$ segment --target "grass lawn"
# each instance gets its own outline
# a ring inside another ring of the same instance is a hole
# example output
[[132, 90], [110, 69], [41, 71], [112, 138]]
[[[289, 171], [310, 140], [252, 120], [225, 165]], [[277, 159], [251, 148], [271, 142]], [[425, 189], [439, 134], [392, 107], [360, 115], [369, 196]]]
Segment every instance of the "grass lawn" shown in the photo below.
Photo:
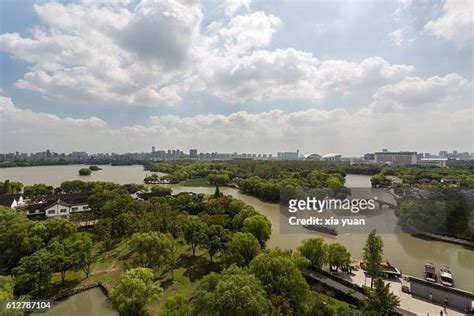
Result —
[[194, 178], [192, 179], [188, 179], [181, 182], [179, 184], [183, 186], [192, 187], [214, 187], [214, 185], [209, 184], [208, 179], [206, 178]]
[[[158, 280], [163, 290], [156, 302], [152, 302], [147, 308], [148, 315], [156, 315], [163, 307], [167, 299], [177, 294], [181, 294], [188, 298], [192, 297], [198, 285], [201, 278], [212, 272], [221, 272], [222, 266], [219, 261], [219, 256], [215, 256], [215, 262], [211, 265], [209, 261], [209, 256], [205, 250], [196, 250], [196, 257], [193, 257], [190, 247], [182, 242], [178, 244], [178, 261], [172, 275], [170, 271], [165, 272], [159, 271], [155, 271], [159, 275]], [[100, 242], [95, 245], [96, 260], [91, 267], [91, 272], [87, 279], [82, 271], [68, 271], [66, 274], [65, 286], [61, 284], [60, 275], [57, 273], [53, 274], [50, 287], [48, 292], [52, 294], [64, 289], [71, 288], [96, 282], [101, 282], [109, 289], [113, 288], [117, 283], [121, 274], [133, 267], [132, 263], [132, 259], [126, 242], [121, 242], [115, 245], [113, 249], [109, 251], [103, 251], [102, 246]]]

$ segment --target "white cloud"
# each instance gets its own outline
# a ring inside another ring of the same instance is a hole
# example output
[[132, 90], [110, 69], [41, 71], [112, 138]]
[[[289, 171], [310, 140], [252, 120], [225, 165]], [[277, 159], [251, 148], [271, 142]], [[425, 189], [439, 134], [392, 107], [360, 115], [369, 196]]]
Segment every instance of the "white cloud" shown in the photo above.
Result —
[[[226, 102], [263, 101], [294, 99], [311, 101], [321, 99], [333, 92], [347, 94], [355, 93], [355, 89], [367, 87], [373, 89], [402, 79], [415, 69], [411, 65], [393, 65], [379, 57], [370, 57], [358, 62], [343, 60], [320, 60], [311, 53], [291, 48], [271, 50], [267, 49], [276, 30], [282, 23], [278, 17], [262, 12], [249, 13], [211, 22], [207, 28], [207, 34], [202, 34], [200, 30], [203, 17], [202, 9], [198, 1], [169, 0], [160, 2], [144, 1], [137, 4], [132, 11], [121, 3], [98, 3], [94, 2], [62, 4], [53, 2], [34, 6], [42, 22], [41, 26], [34, 28], [29, 36], [22, 36], [17, 33], [0, 34], [0, 50], [34, 65], [15, 83], [18, 88], [39, 92], [45, 98], [66, 101], [91, 101], [118, 104], [134, 104], [156, 106], [177, 104], [187, 92], [204, 90]], [[247, 7], [249, 2], [228, 2], [233, 16], [238, 8]]]
[[424, 26], [424, 30], [437, 37], [455, 42], [458, 46], [462, 46], [472, 41], [473, 37], [474, 25], [473, 12], [474, 14], [474, 6], [472, 0], [446, 0], [442, 8], [442, 15], [438, 18], [429, 22]]
[[9, 132], [5, 125], [7, 124], [14, 125], [16, 132], [24, 129], [28, 133], [30, 137], [33, 137], [32, 131], [34, 130], [35, 132], [48, 130], [49, 131], [53, 131], [60, 127], [61, 132], [68, 130], [71, 130], [77, 133], [79, 129], [90, 132], [96, 129], [101, 129], [106, 127], [106, 123], [102, 120], [96, 117], [91, 117], [86, 119], [62, 118], [52, 114], [34, 112], [30, 110], [17, 108], [12, 101], [11, 98], [0, 96], [0, 120], [5, 133]]
[[248, 10], [251, 2], [251, 0], [225, 0], [225, 1], [221, 6], [227, 16], [233, 16], [239, 9], [243, 8]]
[[[201, 114], [193, 116], [164, 115], [150, 117], [149, 126], [138, 125], [112, 128], [99, 118], [92, 117], [83, 119], [73, 118], [61, 118], [55, 115], [17, 108], [8, 97], [0, 97], [0, 118], [2, 151], [24, 151], [49, 149], [62, 152], [85, 150], [91, 152], [122, 152], [150, 150], [151, 146], [158, 145], [162, 148], [180, 148], [184, 149], [197, 147], [201, 151], [209, 151], [232, 152], [236, 150], [251, 152], [273, 153], [283, 150], [295, 150], [296, 145], [302, 152], [339, 152], [345, 155], [357, 155], [387, 146], [387, 139], [392, 150], [407, 149], [422, 151], [436, 151], [440, 148], [461, 148], [467, 150], [474, 150], [465, 146], [471, 141], [473, 118], [471, 106], [452, 107], [450, 102], [445, 102], [445, 106], [391, 109], [383, 111], [370, 111], [370, 106], [357, 111], [349, 111], [343, 108], [324, 110], [312, 109], [290, 112], [275, 110], [253, 113], [242, 111], [229, 114]], [[385, 92], [374, 96], [376, 102], [393, 99], [395, 92]], [[431, 80], [442, 81], [447, 86], [453, 85], [456, 79], [447, 77]], [[397, 97], [404, 91], [414, 91], [400, 88]], [[441, 105], [447, 98], [438, 100]]]
[[115, 35], [122, 47], [136, 54], [139, 59], [147, 63], [156, 61], [165, 68], [173, 68], [181, 66], [190, 58], [194, 48], [199, 45], [200, 37], [200, 27], [203, 14], [199, 3], [191, 1], [169, 0], [165, 1], [143, 1], [138, 4], [133, 13], [129, 23], [119, 32]]
[[281, 24], [281, 20], [273, 15], [266, 15], [264, 12], [260, 11], [245, 15], [239, 15], [232, 18], [228, 24], [228, 27], [221, 27], [218, 32], [224, 38], [226, 53], [229, 53], [239, 55], [247, 52], [255, 48], [266, 46], [270, 43], [271, 38], [277, 27]]
[[343, 60], [329, 60], [321, 62], [310, 53], [289, 48], [284, 50], [278, 49], [274, 51], [258, 50], [239, 58], [224, 56], [210, 58], [202, 65], [202, 69], [199, 74], [200, 78], [211, 93], [229, 102], [241, 102], [251, 100], [261, 101], [283, 99], [297, 99], [314, 100], [323, 98], [327, 93], [335, 92], [349, 94], [356, 88], [367, 87], [376, 87], [402, 79], [415, 69], [411, 66], [401, 65], [392, 65], [380, 57], [367, 58], [360, 62], [350, 62]]
[[[30, 37], [23, 37], [16, 33], [0, 34], [0, 49], [13, 57], [35, 64], [17, 83], [17, 87], [39, 92], [46, 98], [57, 98], [67, 100], [91, 100], [105, 102], [152, 105], [168, 105], [180, 101], [179, 87], [172, 82], [186, 74], [182, 72], [177, 73], [172, 69], [189, 59], [200, 46], [192, 42], [197, 35], [202, 15], [199, 7], [193, 4], [187, 6], [179, 5], [173, 1], [156, 4], [143, 2], [132, 13], [117, 3], [109, 4], [105, 3], [69, 4], [49, 3], [34, 6], [44, 26], [33, 28]], [[169, 36], [156, 37], [155, 42], [150, 37], [156, 26], [165, 31]], [[156, 63], [146, 62], [145, 57], [156, 58]], [[133, 30], [134, 41], [130, 40], [130, 30]], [[149, 50], [139, 49], [140, 45], [147, 46]], [[136, 49], [140, 50], [140, 58], [136, 56]], [[183, 41], [175, 41], [179, 34]]]
[[[373, 96], [375, 102], [370, 105], [370, 109], [384, 112], [392, 110], [411, 109], [428, 105], [447, 105], [446, 101], [450, 101], [448, 106], [452, 109], [459, 105], [452, 101], [460, 102], [463, 93], [470, 93], [472, 88], [472, 84], [462, 77], [453, 73], [442, 77], [435, 76], [427, 79], [423, 79], [418, 77], [409, 77], [397, 83], [379, 88]], [[469, 104], [461, 104], [465, 106]]]
[[406, 26], [401, 28], [400, 28], [388, 34], [389, 40], [390, 43], [394, 46], [401, 47], [405, 47], [412, 43], [414, 40], [413, 31], [411, 27]]

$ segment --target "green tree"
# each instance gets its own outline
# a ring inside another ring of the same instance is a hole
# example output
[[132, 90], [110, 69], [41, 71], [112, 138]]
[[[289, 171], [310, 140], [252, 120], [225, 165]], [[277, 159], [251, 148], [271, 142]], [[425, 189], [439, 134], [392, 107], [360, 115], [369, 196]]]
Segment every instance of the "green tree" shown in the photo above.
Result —
[[225, 257], [227, 263], [234, 263], [239, 266], [246, 266], [250, 263], [252, 259], [260, 253], [261, 249], [260, 245], [258, 241], [253, 235], [249, 233], [244, 233], [238, 232], [232, 235], [232, 239], [227, 245], [226, 253]]
[[173, 257], [174, 241], [171, 236], [163, 233], [152, 231], [153, 232], [137, 233], [132, 236], [129, 243], [131, 252], [137, 256], [139, 266], [149, 268], [159, 266], [166, 264], [170, 264], [170, 259]]
[[303, 307], [305, 301], [308, 297], [309, 293], [309, 287], [299, 268], [299, 262], [293, 257], [291, 252], [275, 248], [262, 253], [253, 259], [250, 264], [249, 269], [261, 282], [274, 308], [278, 310], [284, 315], [290, 315], [294, 314]]
[[91, 175], [92, 171], [91, 173], [91, 169], [87, 168], [82, 168], [78, 171], [79, 175], [83, 176], [87, 175]]
[[8, 180], [3, 181], [5, 182], [0, 182], [0, 194], [16, 194], [20, 193], [23, 187], [23, 184], [19, 182], [11, 182]]
[[73, 235], [77, 230], [77, 225], [61, 217], [55, 217], [47, 220], [44, 223], [47, 233], [47, 241], [49, 241], [56, 238], [60, 239], [64, 239], [69, 237]]
[[178, 294], [167, 300], [162, 310], [159, 314], [159, 316], [192, 316], [192, 306], [189, 302], [184, 295]]
[[75, 250], [74, 238], [69, 237], [64, 239], [55, 239], [49, 243], [48, 248], [50, 255], [51, 253], [54, 270], [60, 273], [62, 285], [66, 284], [65, 283], [66, 272], [76, 267], [79, 263], [79, 253]]
[[391, 183], [390, 179], [388, 178], [383, 174], [377, 174], [373, 176], [370, 179], [372, 187], [386, 187], [390, 185]]
[[260, 214], [251, 206], [249, 205], [245, 205], [234, 217], [232, 220], [232, 224], [235, 229], [237, 230], [241, 230], [244, 220], [249, 217]]
[[189, 216], [184, 219], [182, 230], [183, 228], [184, 237], [185, 241], [191, 246], [193, 258], [195, 256], [195, 252], [198, 246], [204, 244], [206, 239], [206, 235], [207, 227], [206, 223], [202, 222], [197, 216]]
[[94, 260], [93, 249], [93, 243], [90, 237], [86, 235], [83, 235], [76, 239], [74, 247], [77, 252], [77, 267], [81, 269], [84, 273], [86, 278], [88, 278], [90, 273], [91, 268], [91, 264], [92, 264]]
[[390, 310], [400, 305], [400, 299], [394, 294], [390, 292], [390, 284], [385, 284], [381, 277], [377, 277], [374, 282], [374, 288], [370, 292], [366, 300], [364, 305], [366, 311], [367, 311], [372, 315], [389, 315]]
[[380, 275], [382, 271], [382, 266], [381, 266], [383, 251], [383, 242], [380, 236], [376, 234], [374, 229], [369, 235], [366, 241], [363, 251], [363, 256], [365, 267], [371, 277], [371, 288], [373, 288], [373, 283], [374, 279]]
[[234, 265], [229, 268], [224, 270], [221, 275], [213, 273], [204, 277], [199, 286], [193, 302], [195, 316], [216, 316], [220, 315], [239, 316], [243, 315], [250, 316], [268, 315], [268, 305], [264, 289], [259, 280], [245, 269], [239, 268]]
[[152, 192], [155, 193], [160, 194], [162, 196], [170, 195], [172, 194], [172, 190], [171, 188], [158, 185], [153, 185], [151, 189]]
[[129, 270], [120, 276], [118, 283], [110, 292], [110, 298], [121, 315], [143, 315], [144, 308], [148, 303], [157, 299], [162, 290], [158, 282], [154, 281], [153, 270], [146, 268], [136, 268]]
[[214, 255], [218, 252], [224, 250], [226, 244], [230, 239], [230, 231], [224, 228], [220, 225], [212, 225], [207, 228], [206, 235], [206, 239], [204, 244], [206, 249], [207, 249], [210, 257], [210, 261], [212, 264]]
[[25, 186], [24, 189], [23, 193], [25, 197], [30, 198], [31, 198], [53, 194], [53, 190], [54, 190], [53, 186], [49, 186], [41, 183], [42, 184], [35, 184], [31, 186]]
[[262, 248], [265, 248], [265, 244], [270, 238], [272, 230], [272, 226], [269, 220], [265, 216], [261, 215], [255, 215], [245, 219], [243, 222], [242, 232], [248, 232], [255, 236], [255, 237], [259, 242]]
[[14, 281], [11, 277], [7, 276], [0, 276], [0, 301], [8, 300], [12, 300], [14, 297]]
[[65, 181], [60, 184], [60, 189], [61, 187], [62, 192], [70, 194], [75, 193], [88, 193], [92, 191], [93, 189], [93, 183], [91, 182], [87, 182], [80, 180], [72, 180], [70, 181]]
[[334, 265], [335, 268], [336, 266], [336, 270], [343, 267], [347, 267], [350, 263], [350, 259], [351, 255], [350, 254], [345, 247], [340, 244], [336, 242], [329, 245], [328, 245], [327, 249], [327, 253], [328, 263], [331, 269]]
[[222, 196], [221, 192], [220, 191], [218, 184], [215, 189], [214, 198], [218, 198]]
[[109, 218], [105, 218], [99, 220], [95, 227], [96, 232], [99, 239], [103, 242], [104, 248], [109, 251], [112, 247], [112, 229], [113, 221]]
[[302, 245], [298, 249], [301, 255], [309, 260], [311, 264], [311, 266], [320, 269], [327, 263], [328, 255], [327, 245], [324, 244], [323, 238], [320, 237], [316, 238], [311, 238], [306, 240], [302, 242]]
[[224, 173], [225, 174], [209, 174], [208, 176], [208, 180], [210, 184], [218, 186], [226, 185], [230, 180], [229, 176], [228, 175]]
[[30, 255], [36, 251], [44, 247], [47, 237], [47, 233], [44, 221], [32, 221], [27, 219], [25, 215], [6, 207], [0, 206], [0, 264], [5, 265], [10, 269], [18, 265], [19, 261], [24, 257]]
[[52, 271], [53, 273], [53, 256], [45, 249], [40, 249], [31, 255], [21, 259], [18, 267], [15, 268], [11, 271], [16, 278], [17, 286], [23, 290], [31, 290], [34, 284], [36, 288], [36, 294], [41, 296], [41, 290], [48, 286], [50, 282]]

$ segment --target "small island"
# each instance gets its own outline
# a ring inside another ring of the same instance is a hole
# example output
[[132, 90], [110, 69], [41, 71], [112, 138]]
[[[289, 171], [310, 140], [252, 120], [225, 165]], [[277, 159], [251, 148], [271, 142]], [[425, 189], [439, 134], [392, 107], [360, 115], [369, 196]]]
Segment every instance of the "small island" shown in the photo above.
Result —
[[91, 169], [87, 168], [81, 168], [78, 172], [80, 176], [92, 175], [90, 174], [92, 173]]
[[92, 171], [96, 171], [101, 170], [103, 169], [96, 165], [91, 165], [90, 167], [89, 165], [89, 169]]

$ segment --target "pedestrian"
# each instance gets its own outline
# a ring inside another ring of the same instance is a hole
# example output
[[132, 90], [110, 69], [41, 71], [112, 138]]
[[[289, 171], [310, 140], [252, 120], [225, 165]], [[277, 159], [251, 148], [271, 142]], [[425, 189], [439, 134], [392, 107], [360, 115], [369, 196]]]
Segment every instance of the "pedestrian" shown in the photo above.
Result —
[[445, 296], [444, 305], [444, 311], [447, 315], [448, 300], [447, 296], [446, 298]]
[[429, 295], [429, 300], [432, 301], [433, 299], [433, 295], [431, 292]]
[[440, 316], [443, 316], [443, 310], [440, 311]]

